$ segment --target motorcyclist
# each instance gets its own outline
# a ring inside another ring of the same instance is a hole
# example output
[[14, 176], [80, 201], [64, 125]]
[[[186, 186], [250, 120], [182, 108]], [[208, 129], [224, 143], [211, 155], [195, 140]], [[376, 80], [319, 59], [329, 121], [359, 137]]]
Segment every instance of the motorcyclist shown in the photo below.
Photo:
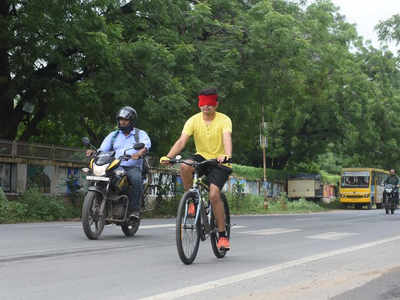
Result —
[[[143, 155], [151, 148], [151, 140], [146, 132], [135, 127], [137, 118], [137, 114], [136, 110], [129, 106], [123, 106], [118, 112], [116, 116], [118, 130], [111, 132], [103, 141], [99, 149], [99, 151], [105, 152], [114, 150], [116, 152], [115, 156], [118, 157], [122, 156], [125, 150], [133, 147], [135, 143], [144, 143], [145, 147], [140, 150], [136, 150], [132, 149], [127, 151], [126, 154], [130, 155], [132, 159], [122, 161], [120, 165], [125, 169], [130, 185], [128, 192], [129, 202], [129, 209], [128, 209], [130, 217], [139, 218], [140, 214], [140, 201], [142, 194], [142, 183]], [[89, 156], [93, 153], [93, 150], [87, 150], [86, 154]]]
[[398, 202], [398, 189], [400, 181], [398, 176], [396, 174], [395, 170], [393, 169], [390, 170], [390, 175], [388, 176], [384, 182], [384, 184], [391, 184], [395, 186], [395, 197], [396, 205]]
[[397, 175], [396, 174], [394, 169], [391, 169], [390, 172], [390, 174], [386, 179], [384, 183], [387, 184], [391, 184], [396, 186], [398, 185], [400, 180], [399, 179]]

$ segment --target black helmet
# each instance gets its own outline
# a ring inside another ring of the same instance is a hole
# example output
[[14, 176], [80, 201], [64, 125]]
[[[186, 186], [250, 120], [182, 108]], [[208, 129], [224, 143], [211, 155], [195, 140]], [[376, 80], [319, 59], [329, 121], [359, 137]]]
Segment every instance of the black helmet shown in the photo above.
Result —
[[[130, 132], [133, 128], [135, 124], [137, 118], [137, 114], [136, 110], [129, 106], [125, 106], [121, 108], [117, 114], [116, 117], [118, 128], [124, 132]], [[130, 121], [129, 125], [127, 126], [121, 126], [119, 122], [120, 117], [121, 118], [126, 119]]]

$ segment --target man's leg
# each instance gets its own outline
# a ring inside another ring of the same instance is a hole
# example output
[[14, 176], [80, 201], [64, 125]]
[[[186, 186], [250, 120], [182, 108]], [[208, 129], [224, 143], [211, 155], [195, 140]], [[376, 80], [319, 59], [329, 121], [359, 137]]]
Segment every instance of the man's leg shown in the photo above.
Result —
[[222, 250], [222, 249], [229, 250], [230, 248], [230, 243], [227, 235], [225, 217], [224, 204], [221, 198], [221, 191], [224, 185], [228, 179], [231, 172], [230, 168], [222, 167], [216, 167], [211, 169], [209, 173], [208, 178], [210, 182], [210, 188], [209, 197], [213, 207], [213, 211], [216, 219], [218, 228], [219, 236], [217, 247]]
[[181, 164], [180, 173], [184, 188], [185, 191], [189, 190], [192, 186], [193, 182], [193, 178], [194, 168], [185, 164]]
[[128, 212], [129, 214], [133, 214], [135, 217], [139, 217], [140, 205], [140, 201], [142, 193], [142, 185], [141, 168], [132, 167], [131, 168], [127, 168], [125, 169], [127, 173], [128, 179], [130, 184], [128, 192], [129, 202], [129, 208]]
[[209, 197], [212, 204], [213, 210], [217, 223], [218, 231], [221, 232], [225, 232], [225, 218], [224, 205], [222, 199], [221, 201], [220, 191], [219, 187], [214, 184], [210, 184], [210, 188]]

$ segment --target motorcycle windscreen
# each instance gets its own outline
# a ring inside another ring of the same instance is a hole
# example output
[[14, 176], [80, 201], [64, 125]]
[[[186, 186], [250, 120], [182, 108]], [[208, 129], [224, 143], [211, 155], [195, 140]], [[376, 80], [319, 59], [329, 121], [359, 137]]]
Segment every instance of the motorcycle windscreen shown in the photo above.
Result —
[[114, 159], [115, 155], [115, 151], [110, 151], [112, 152], [103, 152], [98, 154], [95, 160], [95, 164], [99, 166], [100, 166], [111, 163]]

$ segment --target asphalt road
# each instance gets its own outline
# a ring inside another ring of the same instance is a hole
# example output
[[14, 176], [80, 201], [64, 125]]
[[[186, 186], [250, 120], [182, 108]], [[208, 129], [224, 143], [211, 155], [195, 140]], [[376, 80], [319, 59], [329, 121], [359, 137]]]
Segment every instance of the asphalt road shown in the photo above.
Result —
[[118, 226], [106, 226], [101, 240], [91, 241], [86, 238], [78, 222], [0, 225], [0, 300], [11, 299], [159, 299], [334, 299], [400, 299], [400, 212], [386, 216], [382, 210], [347, 210], [325, 213], [264, 216], [234, 216], [231, 243], [232, 249], [224, 259], [218, 259], [213, 255], [209, 240], [202, 242], [195, 263], [189, 266], [183, 265], [178, 258], [175, 243], [175, 219], [162, 219], [142, 220], [142, 225], [134, 238], [125, 238]]

